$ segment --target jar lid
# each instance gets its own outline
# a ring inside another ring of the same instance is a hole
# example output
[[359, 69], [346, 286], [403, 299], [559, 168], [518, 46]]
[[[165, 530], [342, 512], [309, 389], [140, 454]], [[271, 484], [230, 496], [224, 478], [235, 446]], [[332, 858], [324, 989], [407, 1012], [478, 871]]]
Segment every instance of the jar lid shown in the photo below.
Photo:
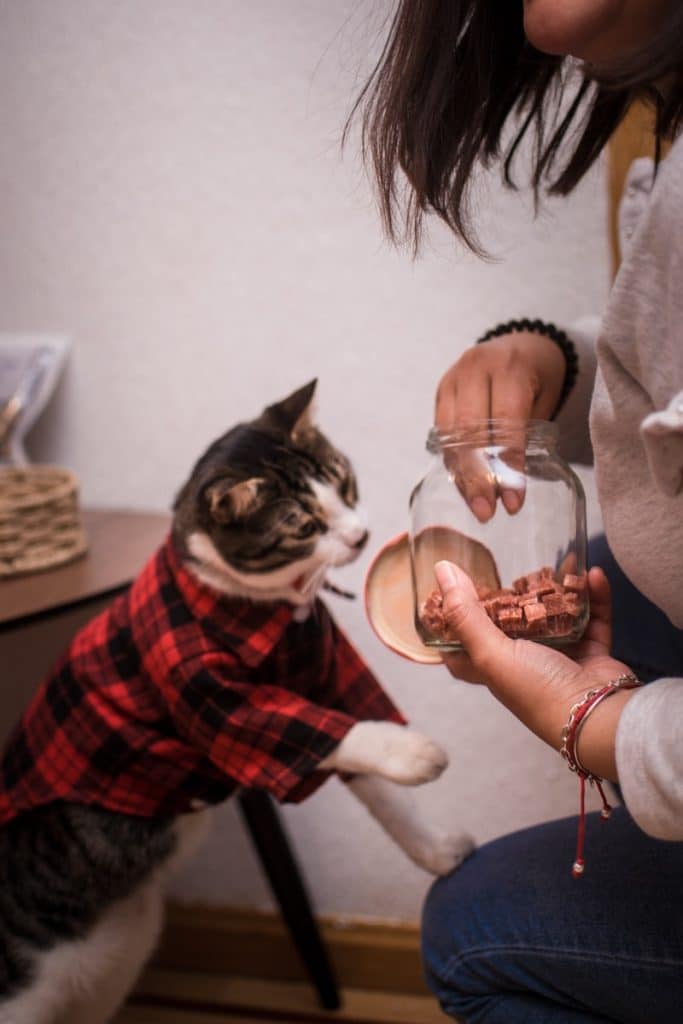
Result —
[[441, 664], [442, 660], [440, 654], [423, 644], [415, 629], [409, 542], [407, 533], [402, 533], [385, 544], [375, 556], [370, 565], [365, 578], [364, 597], [366, 616], [376, 635], [391, 650], [403, 657], [420, 664]]

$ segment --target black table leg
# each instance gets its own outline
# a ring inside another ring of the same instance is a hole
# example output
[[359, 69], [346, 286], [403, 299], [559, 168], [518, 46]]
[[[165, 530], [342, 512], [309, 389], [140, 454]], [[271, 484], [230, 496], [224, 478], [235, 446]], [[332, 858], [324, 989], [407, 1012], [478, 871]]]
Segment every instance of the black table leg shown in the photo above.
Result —
[[321, 1004], [326, 1009], [339, 1009], [341, 1002], [335, 977], [311, 908], [311, 903], [277, 808], [267, 793], [254, 790], [243, 790], [238, 795], [239, 806], [281, 912], [316, 990]]

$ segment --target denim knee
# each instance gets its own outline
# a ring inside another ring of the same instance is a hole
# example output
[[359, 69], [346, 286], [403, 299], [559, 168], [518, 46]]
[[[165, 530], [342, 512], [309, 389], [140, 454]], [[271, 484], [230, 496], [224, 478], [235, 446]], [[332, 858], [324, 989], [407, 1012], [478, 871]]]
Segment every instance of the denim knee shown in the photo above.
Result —
[[588, 816], [587, 827], [591, 843], [591, 870], [577, 883], [570, 871], [576, 828], [575, 817], [547, 823], [486, 843], [452, 874], [434, 882], [427, 896], [423, 913], [422, 944], [425, 979], [446, 1013], [470, 1024], [603, 1024], [607, 1021], [640, 1024], [645, 1020], [665, 1024], [678, 1024], [683, 1003], [683, 910], [672, 895], [679, 892], [683, 863], [683, 844], [655, 841], [641, 832], [622, 808], [617, 808], [606, 827], [595, 811]]

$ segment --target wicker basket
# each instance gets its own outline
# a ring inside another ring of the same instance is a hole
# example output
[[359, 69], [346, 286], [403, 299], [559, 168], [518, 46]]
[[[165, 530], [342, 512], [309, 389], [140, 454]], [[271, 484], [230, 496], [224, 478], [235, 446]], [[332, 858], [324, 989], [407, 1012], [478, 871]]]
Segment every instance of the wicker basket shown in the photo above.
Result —
[[45, 465], [31, 465], [24, 467], [0, 467], [0, 579], [47, 569], [68, 562], [82, 555], [87, 550], [87, 539], [82, 525], [78, 501], [78, 480], [72, 472], [64, 468]]

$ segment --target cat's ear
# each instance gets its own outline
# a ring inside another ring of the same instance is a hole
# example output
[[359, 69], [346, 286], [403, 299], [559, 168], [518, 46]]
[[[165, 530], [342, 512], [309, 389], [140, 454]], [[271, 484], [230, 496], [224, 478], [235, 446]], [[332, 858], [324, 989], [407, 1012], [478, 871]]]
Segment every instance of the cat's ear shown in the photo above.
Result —
[[268, 407], [264, 410], [263, 417], [284, 431], [294, 440], [306, 434], [313, 426], [313, 401], [318, 379], [314, 379], [303, 387], [293, 393], [283, 400]]
[[222, 478], [209, 485], [204, 492], [210, 514], [215, 521], [222, 524], [226, 524], [240, 519], [251, 510], [258, 500], [260, 486], [265, 481], [261, 478], [256, 477], [237, 482], [230, 478]]

